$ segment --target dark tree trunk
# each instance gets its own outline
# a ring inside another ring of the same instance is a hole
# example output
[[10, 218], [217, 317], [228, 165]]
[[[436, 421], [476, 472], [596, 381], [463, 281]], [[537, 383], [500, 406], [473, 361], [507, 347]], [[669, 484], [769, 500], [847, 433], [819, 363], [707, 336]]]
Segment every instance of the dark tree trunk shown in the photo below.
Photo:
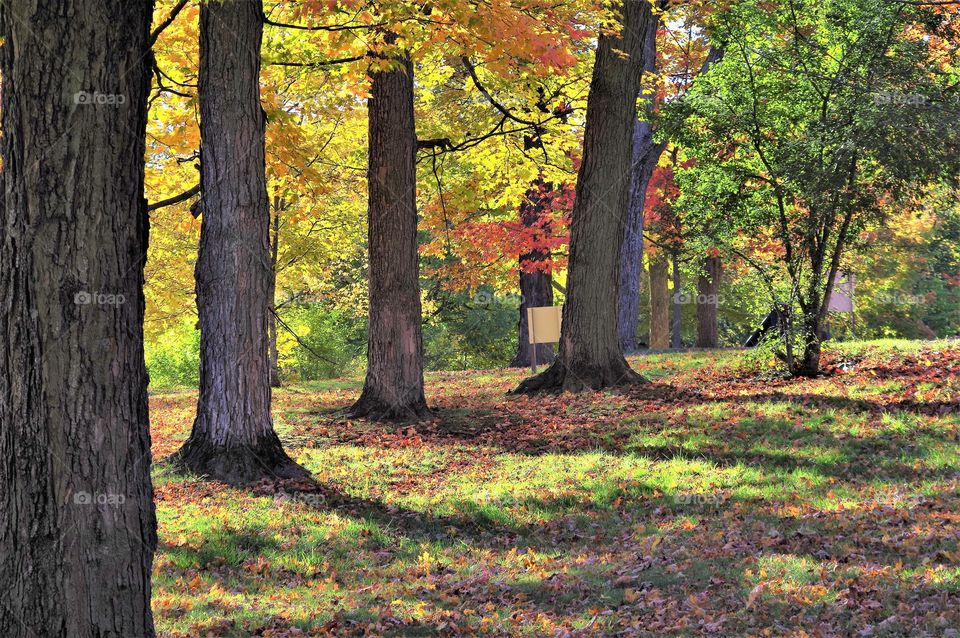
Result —
[[278, 339], [278, 323], [276, 313], [276, 284], [279, 249], [280, 216], [285, 207], [284, 202], [281, 198], [277, 197], [274, 202], [273, 223], [272, 222], [270, 257], [271, 269], [270, 289], [268, 295], [271, 304], [268, 325], [269, 332], [268, 337], [269, 350], [270, 382], [271, 387], [276, 388], [281, 387], [281, 382], [279, 364]]
[[674, 293], [672, 299], [671, 334], [671, 347], [679, 350], [682, 346], [682, 308], [683, 300], [679, 253], [674, 251], [671, 255], [672, 280]]
[[644, 64], [644, 37], [647, 25], [653, 18], [650, 4], [645, 0], [626, 0], [620, 5], [623, 30], [617, 38], [604, 33], [599, 38], [587, 109], [583, 156], [577, 183], [572, 219], [567, 300], [564, 306], [561, 340], [557, 360], [542, 374], [524, 381], [515, 392], [534, 392], [542, 390], [593, 390], [641, 381], [642, 377], [630, 369], [621, 351], [618, 330], [618, 295], [621, 246], [623, 242], [630, 183], [633, 131], [636, 118], [637, 89]]
[[698, 323], [697, 338], [697, 347], [706, 348], [715, 348], [719, 346], [718, 325], [717, 313], [719, 298], [719, 288], [722, 271], [722, 264], [719, 256], [714, 255], [704, 258], [698, 281], [697, 314]]
[[670, 334], [669, 324], [670, 320], [670, 300], [668, 283], [669, 275], [669, 263], [666, 252], [659, 248], [649, 258], [649, 289], [650, 311], [649, 340], [649, 348], [653, 350], [665, 350], [669, 348]]
[[369, 158], [368, 177], [369, 324], [368, 329], [368, 365], [364, 388], [359, 399], [350, 409], [351, 416], [380, 420], [415, 420], [428, 417], [429, 413], [424, 394], [416, 198], [416, 175], [415, 158], [417, 145], [413, 107], [414, 93], [413, 65], [408, 56], [403, 56], [391, 69], [371, 73], [371, 95], [368, 105]]
[[[521, 255], [519, 260], [520, 272], [519, 278], [521, 297], [521, 303], [519, 311], [519, 333], [518, 351], [509, 366], [514, 367], [523, 367], [530, 366], [533, 347], [529, 342], [527, 308], [553, 306], [553, 298], [552, 275], [539, 269], [528, 270], [529, 266], [546, 261], [550, 257], [549, 253], [541, 251], [534, 251]], [[542, 226], [545, 208], [553, 200], [544, 189], [548, 187], [539, 179], [528, 193], [520, 208], [520, 221], [523, 226], [528, 228]], [[554, 361], [555, 355], [551, 344], [536, 344], [536, 360], [538, 364], [549, 365]]]
[[119, 0], [88, 2], [3, 0], [0, 7], [2, 94], [2, 206], [0, 210], [0, 526], [0, 635], [5, 638], [154, 636], [150, 599], [151, 565], [157, 538], [152, 495], [146, 373], [143, 350], [143, 276], [148, 230], [147, 204], [143, 196], [146, 115], [151, 63], [148, 41], [153, 6], [151, 1]]
[[[635, 352], [638, 347], [637, 340], [643, 255], [644, 210], [647, 187], [661, 155], [666, 147], [666, 142], [654, 143], [654, 130], [648, 118], [652, 115], [653, 96], [642, 93], [647, 119], [635, 121], [632, 157], [631, 180], [625, 232], [620, 258], [618, 314], [618, 328], [621, 347], [625, 353]], [[656, 71], [656, 36], [660, 20], [656, 17], [649, 21], [645, 38], [645, 71], [652, 72]]]
[[265, 179], [264, 138], [265, 116], [259, 101], [260, 46], [262, 31], [262, 6], [259, 0], [236, 2], [203, 2], [200, 17], [200, 68], [199, 85], [202, 151], [201, 159], [203, 211], [199, 252], [196, 268], [196, 286], [201, 338], [200, 388], [197, 415], [190, 437], [175, 457], [182, 469], [234, 484], [245, 484], [267, 477], [295, 478], [309, 475], [286, 455], [272, 426], [268, 341], [272, 269], [269, 242], [269, 212]]

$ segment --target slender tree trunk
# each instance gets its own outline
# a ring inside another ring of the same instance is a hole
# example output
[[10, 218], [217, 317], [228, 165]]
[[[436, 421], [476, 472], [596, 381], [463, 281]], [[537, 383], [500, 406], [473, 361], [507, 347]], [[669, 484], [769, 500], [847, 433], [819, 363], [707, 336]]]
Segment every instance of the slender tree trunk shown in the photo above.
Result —
[[268, 325], [269, 330], [268, 339], [269, 346], [270, 384], [273, 388], [281, 387], [278, 346], [278, 324], [276, 314], [276, 290], [277, 268], [279, 252], [279, 240], [280, 216], [285, 207], [284, 199], [276, 197], [274, 201], [274, 210], [271, 237], [270, 259], [271, 267], [270, 289], [268, 294], [271, 304]]
[[719, 300], [719, 289], [722, 272], [722, 265], [720, 257], [715, 254], [704, 258], [698, 281], [697, 314], [698, 323], [697, 338], [697, 347], [704, 348], [717, 348], [719, 344], [717, 311]]
[[368, 103], [369, 124], [368, 212], [369, 292], [368, 363], [365, 385], [359, 400], [349, 409], [352, 416], [380, 420], [411, 420], [424, 418], [430, 415], [424, 396], [421, 312], [417, 226], [415, 157], [417, 144], [413, 106], [414, 96], [413, 65], [408, 55], [404, 55], [393, 68], [372, 73], [371, 97]]
[[544, 373], [523, 382], [515, 392], [535, 392], [541, 390], [593, 390], [641, 381], [642, 377], [632, 371], [623, 356], [618, 335], [618, 300], [620, 251], [623, 241], [629, 193], [634, 123], [636, 119], [637, 92], [644, 63], [644, 38], [648, 22], [654, 19], [648, 0], [626, 0], [619, 5], [623, 28], [618, 38], [604, 33], [599, 38], [587, 109], [583, 156], [578, 178], [572, 219], [567, 300], [563, 312], [563, 323], [558, 358]]
[[202, 151], [201, 161], [203, 210], [199, 254], [196, 266], [196, 282], [201, 340], [200, 386], [196, 420], [190, 437], [175, 457], [180, 466], [189, 471], [234, 484], [245, 484], [267, 477], [295, 478], [309, 475], [286, 455], [274, 430], [271, 413], [270, 363], [268, 342], [271, 277], [269, 234], [270, 215], [266, 190], [264, 148], [265, 116], [259, 101], [260, 46], [262, 31], [262, 3], [258, 0], [236, 2], [203, 2], [200, 17], [200, 68], [199, 85]]
[[[530, 366], [533, 347], [529, 342], [527, 308], [553, 306], [552, 275], [539, 269], [527, 269], [550, 258], [550, 254], [542, 251], [533, 251], [522, 255], [519, 260], [520, 272], [519, 279], [521, 295], [521, 303], [519, 311], [519, 339], [517, 353], [509, 365], [513, 367], [523, 367]], [[545, 208], [552, 201], [545, 189], [550, 188], [538, 179], [520, 207], [520, 220], [523, 227], [531, 228], [542, 224]], [[548, 365], [553, 362], [555, 355], [551, 344], [536, 344], [536, 363]]]
[[653, 350], [665, 350], [669, 348], [670, 342], [670, 311], [670, 299], [668, 283], [669, 275], [669, 263], [666, 252], [659, 248], [649, 258], [649, 289], [650, 309], [649, 348]]
[[2, 93], [2, 197], [0, 209], [0, 548], [0, 635], [5, 638], [154, 636], [150, 599], [151, 564], [157, 541], [150, 475], [150, 446], [146, 372], [143, 353], [143, 276], [148, 234], [147, 201], [143, 198], [146, 113], [151, 63], [148, 41], [153, 5], [152, 1], [106, 0], [91, 3], [60, 0], [0, 1]]
[[[618, 315], [618, 330], [621, 347], [625, 353], [635, 352], [638, 348], [637, 341], [643, 256], [644, 209], [647, 188], [655, 168], [666, 146], [666, 142], [654, 143], [654, 130], [649, 119], [653, 111], [654, 95], [640, 91], [647, 118], [635, 121], [632, 157], [631, 180], [625, 234], [620, 256]], [[645, 71], [653, 73], [656, 69], [656, 37], [660, 19], [655, 17], [648, 22], [645, 36]]]
[[671, 348], [676, 349], [682, 348], [682, 307], [683, 303], [681, 274], [680, 267], [679, 253], [675, 251], [671, 253], [672, 284], [674, 293], [672, 297], [671, 340]]

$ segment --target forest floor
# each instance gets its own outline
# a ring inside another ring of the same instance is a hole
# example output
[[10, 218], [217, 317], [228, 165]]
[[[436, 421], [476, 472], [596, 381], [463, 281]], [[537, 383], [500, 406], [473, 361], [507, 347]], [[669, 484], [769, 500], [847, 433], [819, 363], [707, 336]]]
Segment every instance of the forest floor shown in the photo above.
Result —
[[[275, 423], [290, 454], [314, 473], [321, 486], [266, 483], [246, 490], [175, 476], [160, 462], [155, 471], [159, 526], [153, 606], [161, 636], [694, 636], [959, 636], [960, 600], [960, 345], [903, 342], [846, 346], [828, 354], [828, 374], [814, 381], [771, 378], [743, 365], [741, 352], [701, 352], [633, 357], [630, 363], [654, 383], [622, 392], [530, 398], [505, 396], [526, 374], [520, 370], [427, 374], [428, 401], [438, 412], [434, 422], [402, 427], [345, 421], [341, 411], [357, 396], [361, 381], [343, 380], [279, 389], [274, 398]], [[154, 457], [162, 460], [189, 435], [197, 395], [184, 391], [151, 396]]]

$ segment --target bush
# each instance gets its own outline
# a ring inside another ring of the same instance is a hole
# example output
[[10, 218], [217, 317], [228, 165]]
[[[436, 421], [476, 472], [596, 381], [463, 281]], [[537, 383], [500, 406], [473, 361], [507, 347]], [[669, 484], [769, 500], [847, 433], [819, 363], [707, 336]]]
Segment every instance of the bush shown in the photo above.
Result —
[[151, 388], [197, 387], [199, 383], [199, 346], [200, 334], [192, 322], [184, 322], [169, 329], [156, 338], [145, 342], [145, 353], [146, 365], [149, 375]]

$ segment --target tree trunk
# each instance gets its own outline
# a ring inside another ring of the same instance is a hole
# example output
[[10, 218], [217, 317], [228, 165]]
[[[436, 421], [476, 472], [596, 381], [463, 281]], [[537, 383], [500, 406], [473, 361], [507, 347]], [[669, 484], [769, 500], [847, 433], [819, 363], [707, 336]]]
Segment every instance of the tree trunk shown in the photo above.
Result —
[[200, 68], [199, 85], [202, 151], [201, 161], [203, 210], [199, 253], [196, 268], [196, 287], [201, 337], [200, 391], [196, 418], [191, 436], [174, 458], [183, 469], [233, 484], [246, 484], [267, 477], [294, 478], [309, 474], [286, 455], [273, 428], [268, 343], [271, 277], [269, 234], [270, 218], [265, 179], [264, 138], [265, 116], [259, 101], [260, 46], [262, 31], [262, 6], [259, 0], [239, 2], [203, 2], [200, 17]]
[[[637, 337], [639, 314], [643, 252], [644, 209], [647, 188], [655, 168], [666, 146], [666, 142], [654, 143], [654, 130], [649, 119], [653, 110], [653, 95], [641, 92], [645, 107], [647, 119], [635, 121], [632, 157], [631, 181], [625, 233], [620, 256], [618, 315], [618, 330], [621, 347], [626, 354], [638, 350]], [[655, 17], [649, 21], [645, 39], [645, 71], [653, 73], [656, 69], [656, 37], [660, 19]]]
[[[520, 272], [519, 279], [521, 295], [521, 303], [519, 311], [519, 339], [517, 353], [511, 362], [509, 367], [523, 367], [530, 366], [533, 347], [529, 342], [527, 308], [553, 306], [552, 275], [539, 269], [527, 270], [530, 266], [549, 259], [550, 254], [542, 251], [534, 251], [521, 255], [519, 260]], [[552, 200], [544, 189], [549, 187], [538, 179], [520, 207], [520, 221], [523, 226], [529, 228], [541, 225], [545, 208]], [[551, 344], [536, 344], [536, 360], [538, 364], [550, 365], [554, 360], [555, 355]]]
[[637, 89], [644, 64], [644, 43], [647, 24], [653, 19], [650, 3], [645, 0], [625, 0], [620, 6], [623, 29], [617, 37], [604, 33], [599, 38], [587, 109], [583, 156], [577, 183], [572, 219], [567, 300], [563, 312], [563, 323], [558, 359], [545, 372], [522, 383], [515, 392], [534, 392], [542, 390], [593, 390], [641, 381], [642, 377], [630, 369], [621, 350], [618, 332], [618, 300], [620, 251], [623, 241], [629, 193], [634, 122], [636, 118]]
[[713, 255], [704, 258], [698, 281], [697, 314], [698, 323], [697, 336], [697, 348], [717, 348], [719, 345], [717, 313], [719, 300], [719, 288], [722, 272], [722, 264], [719, 256]]
[[681, 274], [679, 256], [678, 251], [671, 253], [672, 281], [674, 293], [672, 297], [671, 336], [671, 348], [676, 349], [682, 348], [682, 307], [683, 303]]
[[2, 91], [2, 205], [0, 211], [0, 553], [0, 634], [3, 638], [154, 636], [150, 599], [151, 566], [156, 543], [156, 524], [152, 499], [147, 383], [143, 349], [143, 276], [148, 234], [147, 201], [143, 198], [146, 113], [150, 79], [149, 30], [153, 9], [151, 1], [109, 0], [92, 3], [60, 0], [0, 1]]
[[274, 388], [281, 388], [278, 345], [278, 323], [276, 315], [276, 284], [279, 247], [280, 216], [285, 207], [284, 199], [276, 197], [274, 201], [274, 208], [271, 238], [270, 258], [271, 268], [270, 289], [268, 295], [271, 305], [268, 320], [268, 341], [269, 347], [270, 385]]
[[649, 290], [650, 308], [649, 349], [654, 350], [665, 350], [669, 348], [670, 336], [670, 316], [669, 307], [670, 299], [668, 283], [669, 273], [669, 263], [666, 253], [662, 249], [657, 249], [649, 258]]
[[371, 73], [371, 96], [368, 102], [369, 159], [368, 176], [369, 325], [368, 330], [368, 365], [364, 388], [359, 399], [350, 409], [351, 416], [380, 420], [417, 420], [430, 416], [424, 394], [416, 196], [416, 175], [415, 158], [417, 145], [413, 105], [414, 97], [413, 65], [408, 55], [404, 55], [389, 69]]

